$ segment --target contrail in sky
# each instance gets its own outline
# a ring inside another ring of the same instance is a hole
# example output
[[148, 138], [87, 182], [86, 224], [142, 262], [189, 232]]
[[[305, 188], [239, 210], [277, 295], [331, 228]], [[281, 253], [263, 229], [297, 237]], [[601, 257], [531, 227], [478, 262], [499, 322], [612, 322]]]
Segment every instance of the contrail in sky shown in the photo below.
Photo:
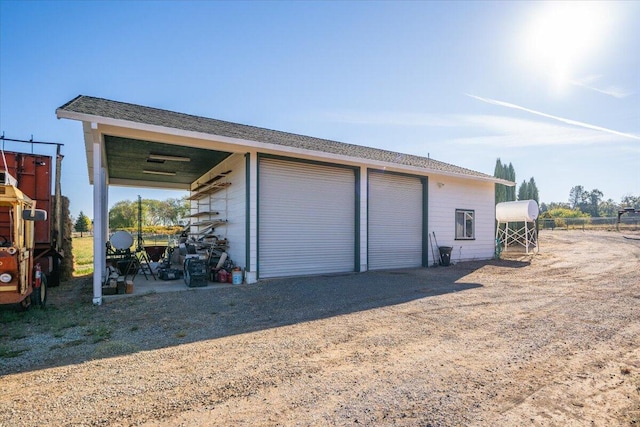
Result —
[[464, 94], [470, 97], [492, 105], [496, 105], [519, 110], [544, 117], [552, 119], [571, 125], [599, 131], [637, 140], [640, 140], [640, 136], [622, 132], [586, 123], [560, 117], [548, 114], [506, 102], [487, 98], [485, 98], [470, 94]]

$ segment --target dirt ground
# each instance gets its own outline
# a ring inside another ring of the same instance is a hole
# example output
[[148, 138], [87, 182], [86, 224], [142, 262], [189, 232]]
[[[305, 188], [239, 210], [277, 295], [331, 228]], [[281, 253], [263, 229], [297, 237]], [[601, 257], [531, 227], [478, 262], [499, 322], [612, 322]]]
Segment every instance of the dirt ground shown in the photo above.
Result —
[[[62, 301], [83, 297], [82, 305], [73, 309], [92, 319], [42, 334], [30, 329], [26, 337], [15, 336], [11, 345], [29, 347], [20, 356], [0, 359], [0, 426], [88, 425], [200, 426], [204, 425], [271, 426], [281, 425], [518, 426], [640, 426], [640, 233], [557, 231], [541, 233], [539, 255], [507, 254], [501, 260], [459, 263], [448, 267], [270, 281], [231, 288], [149, 295], [110, 301], [99, 307], [88, 307], [90, 283], [86, 280], [51, 290], [53, 309], [64, 310]], [[88, 339], [87, 330], [104, 331], [102, 339]]]

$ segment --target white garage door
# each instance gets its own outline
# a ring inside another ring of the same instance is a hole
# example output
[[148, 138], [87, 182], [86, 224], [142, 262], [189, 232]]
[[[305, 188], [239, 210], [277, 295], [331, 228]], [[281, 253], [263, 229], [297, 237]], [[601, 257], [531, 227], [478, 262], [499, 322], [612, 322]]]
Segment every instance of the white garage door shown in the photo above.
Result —
[[278, 277], [355, 271], [355, 171], [351, 169], [276, 159], [262, 158], [259, 164], [258, 222], [259, 226], [259, 278]]
[[368, 269], [408, 268], [422, 266], [423, 228], [423, 187], [420, 178], [384, 173], [371, 172], [369, 176], [368, 195]]

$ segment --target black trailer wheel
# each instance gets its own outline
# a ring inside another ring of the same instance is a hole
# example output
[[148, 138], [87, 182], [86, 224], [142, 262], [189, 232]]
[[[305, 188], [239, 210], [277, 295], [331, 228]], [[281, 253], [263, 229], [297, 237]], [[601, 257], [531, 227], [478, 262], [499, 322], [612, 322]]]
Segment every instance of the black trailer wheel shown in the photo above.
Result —
[[43, 272], [41, 279], [41, 286], [38, 288], [34, 288], [31, 297], [31, 301], [34, 305], [39, 306], [43, 310], [46, 306], [48, 292], [47, 279], [45, 274]]

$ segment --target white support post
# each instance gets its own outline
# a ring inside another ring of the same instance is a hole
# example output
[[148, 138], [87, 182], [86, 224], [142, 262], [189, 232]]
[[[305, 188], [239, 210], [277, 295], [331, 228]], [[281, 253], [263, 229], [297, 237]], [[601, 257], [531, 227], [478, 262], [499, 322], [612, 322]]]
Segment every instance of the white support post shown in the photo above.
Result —
[[360, 272], [368, 271], [368, 266], [367, 262], [368, 256], [368, 222], [367, 224], [368, 217], [367, 213], [368, 201], [368, 180], [369, 176], [367, 167], [361, 167], [360, 172], [360, 240]]
[[102, 305], [102, 288], [103, 278], [106, 272], [106, 261], [105, 218], [104, 214], [105, 208], [104, 204], [106, 183], [105, 172], [102, 166], [102, 148], [100, 142], [93, 142], [93, 195], [94, 235], [93, 251], [94, 255], [93, 294], [93, 305]]
[[509, 242], [508, 238], [509, 238], [508, 232], [509, 228], [509, 222], [505, 223], [505, 240], [504, 251], [506, 252], [508, 248]]
[[257, 257], [257, 243], [258, 239], [257, 232], [258, 224], [257, 213], [258, 195], [257, 197], [258, 179], [258, 157], [256, 152], [250, 152], [248, 165], [249, 169], [249, 181], [248, 185], [249, 197], [249, 202], [248, 218], [245, 219], [249, 222], [249, 230], [248, 243], [250, 248], [249, 253], [249, 258], [246, 262], [245, 280], [247, 284], [252, 284], [257, 282], [257, 270], [258, 266]]
[[[507, 252], [510, 245], [517, 245], [524, 246], [528, 255], [532, 251], [538, 251], [538, 241], [535, 224], [524, 221], [524, 226], [515, 229], [510, 232], [509, 222], [502, 223], [498, 222], [496, 229], [496, 244], [498, 245], [502, 244], [502, 252]], [[504, 223], [504, 229], [501, 227]]]

